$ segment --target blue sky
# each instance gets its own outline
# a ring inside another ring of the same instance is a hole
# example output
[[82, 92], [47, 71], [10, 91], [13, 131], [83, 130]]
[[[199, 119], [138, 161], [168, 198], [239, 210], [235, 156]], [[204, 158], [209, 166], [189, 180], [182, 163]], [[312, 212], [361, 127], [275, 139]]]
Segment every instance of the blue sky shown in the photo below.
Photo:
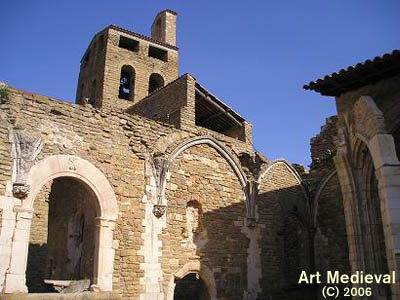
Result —
[[253, 124], [254, 145], [256, 150], [265, 153], [269, 159], [282, 158], [306, 165], [310, 164], [309, 139], [318, 133], [326, 118], [336, 113], [334, 99], [303, 90], [303, 84], [322, 76], [400, 47], [400, 0], [321, 0], [287, 1], [283, 0], [261, 1], [182, 1], [175, 0], [139, 1], [128, 0], [122, 1], [75, 1], [25, 1], [3, 1], [0, 22], [0, 81], [4, 81], [17, 88], [69, 101], [74, 101], [79, 69], [79, 62], [93, 34], [112, 23], [149, 36], [151, 22], [159, 10], [169, 8], [178, 12], [177, 43], [180, 49], [179, 74], [190, 72], [204, 86]]

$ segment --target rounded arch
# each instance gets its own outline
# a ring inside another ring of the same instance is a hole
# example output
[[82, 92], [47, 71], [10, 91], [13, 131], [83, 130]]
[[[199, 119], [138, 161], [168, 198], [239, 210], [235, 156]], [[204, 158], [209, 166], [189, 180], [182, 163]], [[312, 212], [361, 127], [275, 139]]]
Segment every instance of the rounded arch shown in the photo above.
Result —
[[99, 210], [99, 217], [106, 220], [115, 221], [118, 216], [118, 207], [116, 198], [113, 190], [107, 179], [101, 171], [88, 161], [76, 156], [68, 155], [55, 155], [44, 158], [32, 167], [28, 174], [27, 183], [30, 187], [31, 191], [28, 196], [23, 202], [23, 207], [27, 209], [33, 209], [33, 203], [37, 194], [45, 183], [57, 177], [73, 177], [85, 183], [95, 194], [98, 200]]
[[157, 90], [158, 89], [162, 88], [164, 85], [164, 80], [163, 76], [157, 73], [152, 73], [149, 78], [148, 94], [150, 94]]
[[220, 144], [217, 140], [212, 137], [208, 136], [202, 136], [193, 138], [184, 141], [175, 148], [171, 153], [167, 159], [171, 162], [180, 154], [189, 148], [198, 145], [202, 144], [206, 144], [210, 146], [219, 152], [227, 161], [234, 171], [238, 178], [243, 189], [246, 185], [247, 179], [239, 164], [235, 161], [233, 157], [224, 146]]
[[198, 261], [194, 262], [190, 262], [186, 263], [183, 267], [178, 270], [172, 275], [170, 280], [168, 284], [167, 295], [167, 300], [173, 300], [174, 296], [175, 285], [176, 285], [175, 281], [183, 278], [187, 275], [193, 273], [199, 276], [203, 281], [206, 286], [211, 300], [217, 300], [217, 291], [216, 284], [213, 272], [206, 265], [202, 264]]
[[[93, 276], [94, 280], [93, 290], [112, 291], [113, 268], [114, 260], [113, 233], [115, 226], [115, 222], [118, 216], [118, 207], [115, 195], [110, 184], [102, 172], [89, 162], [76, 156], [68, 155], [53, 155], [45, 158], [37, 163], [32, 167], [27, 175], [27, 184], [30, 186], [31, 190], [27, 197], [22, 203], [22, 207], [17, 210], [25, 216], [22, 218], [17, 216], [16, 228], [21, 228], [18, 238], [13, 239], [10, 268], [14, 271], [12, 275], [21, 277], [21, 281], [25, 286], [31, 221], [32, 221], [33, 203], [42, 186], [47, 182], [55, 178], [62, 177], [72, 177], [86, 184], [92, 191], [95, 195], [98, 202], [98, 213], [96, 220], [97, 229], [94, 248], [95, 248], [94, 263], [93, 268], [94, 272]], [[22, 291], [27, 288], [21, 287]]]
[[304, 184], [300, 176], [296, 170], [291, 166], [289, 162], [288, 162], [284, 159], [277, 159], [268, 164], [268, 165], [265, 169], [260, 172], [257, 181], [260, 184], [262, 180], [269, 171], [275, 166], [279, 164], [280, 164], [284, 165], [293, 176], [301, 188], [304, 195], [307, 200], [309, 199], [307, 192], [304, 187]]
[[135, 91], [135, 81], [136, 73], [134, 68], [130, 65], [125, 64], [121, 68], [120, 78], [119, 89], [119, 96], [117, 96], [121, 99], [130, 100], [134, 101]]

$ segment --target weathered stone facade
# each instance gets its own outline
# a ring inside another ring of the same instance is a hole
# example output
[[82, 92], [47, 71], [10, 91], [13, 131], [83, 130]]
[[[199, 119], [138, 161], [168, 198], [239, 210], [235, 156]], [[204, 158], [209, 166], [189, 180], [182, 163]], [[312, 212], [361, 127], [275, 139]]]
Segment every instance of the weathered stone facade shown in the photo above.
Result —
[[[153, 23], [151, 38], [112, 25], [96, 34], [82, 60], [75, 105], [9, 87], [9, 97], [0, 102], [0, 289], [5, 299], [159, 299], [230, 299], [319, 299], [321, 285], [297, 285], [300, 271], [315, 272], [333, 269], [346, 273], [362, 268], [368, 271], [386, 272], [396, 267], [397, 229], [395, 198], [385, 201], [390, 193], [397, 193], [398, 162], [395, 151], [398, 132], [396, 106], [398, 78], [392, 78], [360, 91], [346, 93], [337, 98], [339, 117], [330, 117], [318, 136], [311, 140], [312, 163], [308, 172], [298, 165], [291, 165], [284, 160], [271, 161], [252, 149], [252, 125], [201, 86], [190, 73], [178, 77], [178, 49], [176, 45], [176, 13], [168, 10], [159, 13]], [[90, 288], [75, 294], [50, 293], [85, 279], [90, 280]], [[396, 290], [374, 285], [375, 295], [396, 297]], [[369, 180], [348, 180], [349, 170]], [[350, 188], [360, 188], [362, 199], [354, 200]], [[361, 131], [368, 149], [355, 139]], [[342, 165], [352, 159], [351, 169]], [[358, 232], [360, 223], [368, 232]], [[383, 147], [390, 144], [390, 153]], [[372, 98], [382, 99], [374, 104]], [[372, 97], [359, 97], [365, 93]]]

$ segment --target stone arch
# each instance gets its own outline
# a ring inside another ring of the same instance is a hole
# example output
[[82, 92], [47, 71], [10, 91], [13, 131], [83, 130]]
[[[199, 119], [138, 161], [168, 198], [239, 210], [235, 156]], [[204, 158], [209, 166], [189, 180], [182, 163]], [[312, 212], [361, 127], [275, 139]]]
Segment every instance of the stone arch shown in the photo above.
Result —
[[[95, 245], [94, 276], [94, 289], [102, 291], [112, 291], [112, 283], [114, 256], [114, 250], [112, 245], [115, 222], [118, 217], [118, 205], [115, 195], [111, 186], [104, 174], [92, 164], [88, 161], [78, 157], [70, 155], [54, 155], [45, 158], [34, 165], [30, 170], [27, 177], [27, 183], [30, 187], [31, 191], [18, 210], [25, 216], [17, 217], [17, 221], [16, 228], [26, 228], [24, 232], [18, 232], [22, 237], [14, 237], [12, 248], [11, 264], [10, 268], [16, 274], [8, 274], [11, 278], [15, 279], [16, 275], [20, 275], [24, 285], [25, 283], [25, 274], [26, 270], [30, 231], [34, 200], [43, 185], [50, 180], [60, 177], [71, 177], [78, 180], [88, 186], [95, 195], [98, 201], [96, 222], [99, 229], [96, 240]], [[26, 259], [20, 259], [23, 252]], [[21, 286], [18, 290], [25, 290]]]
[[177, 146], [169, 155], [168, 159], [171, 163], [176, 157], [187, 149], [194, 146], [202, 144], [206, 144], [210, 146], [216, 150], [225, 158], [234, 171], [238, 178], [243, 189], [246, 185], [247, 179], [244, 173], [241, 168], [239, 163], [236, 162], [234, 158], [223, 145], [218, 142], [217, 140], [210, 136], [198, 136], [200, 137], [191, 138], [184, 141]]
[[317, 189], [317, 191], [313, 201], [313, 210], [312, 214], [313, 220], [313, 227], [315, 228], [317, 225], [318, 204], [319, 199], [322, 192], [332, 177], [337, 174], [337, 173], [336, 169], [331, 169], [321, 182]]
[[163, 76], [158, 73], [152, 73], [149, 77], [148, 91], [148, 95], [161, 88], [164, 86], [164, 80]]
[[135, 70], [131, 65], [125, 64], [120, 69], [120, 78], [119, 89], [118, 98], [133, 101], [135, 96], [136, 78], [136, 74]]
[[158, 139], [154, 147], [155, 151], [162, 153], [167, 153], [168, 151], [168, 147], [174, 146], [184, 139], [189, 137], [189, 134], [186, 132], [182, 132], [178, 131], [180, 132], [174, 132]]
[[261, 171], [256, 181], [260, 184], [262, 180], [269, 171], [275, 166], [279, 164], [281, 164], [285, 166], [288, 170], [294, 177], [301, 188], [303, 192], [306, 199], [308, 200], [308, 196], [307, 192], [304, 187], [304, 184], [300, 176], [296, 170], [291, 166], [289, 162], [288, 162], [284, 159], [277, 159], [268, 164], [268, 165], [265, 169]]
[[175, 281], [183, 278], [187, 275], [193, 273], [198, 275], [204, 282], [206, 286], [211, 300], [217, 300], [217, 291], [215, 279], [212, 270], [205, 265], [200, 263], [199, 261], [190, 262], [186, 263], [183, 267], [178, 270], [172, 275], [170, 280], [168, 284], [166, 300], [173, 300], [174, 296], [175, 285]]
[[[260, 280], [263, 296], [268, 294], [272, 289], [274, 293], [286, 293], [286, 288], [292, 286], [294, 277], [300, 269], [307, 271], [311, 270], [311, 260], [312, 254], [310, 244], [310, 210], [307, 192], [299, 175], [295, 169], [286, 161], [281, 158], [271, 162], [262, 169], [258, 175], [257, 180], [260, 190], [257, 199], [257, 205], [258, 219], [260, 224], [266, 224], [260, 228], [261, 268], [262, 280]], [[292, 299], [297, 299], [300, 293], [306, 292], [300, 289], [293, 289], [288, 297]], [[272, 287], [270, 283], [264, 278], [276, 278], [276, 284]], [[296, 265], [295, 272], [288, 270]], [[300, 251], [297, 252], [289, 251], [295, 248]], [[270, 248], [273, 243], [274, 247]]]
[[360, 134], [368, 140], [378, 134], [385, 134], [386, 132], [384, 121], [383, 113], [380, 111], [372, 97], [368, 96], [361, 96], [357, 102], [355, 103], [352, 111], [352, 115], [353, 119], [351, 123], [353, 124], [354, 128], [354, 133]]
[[346, 225], [343, 196], [340, 187], [338, 172], [333, 167], [323, 178], [316, 190], [315, 196], [313, 200], [313, 210], [312, 214], [313, 220], [311, 241], [313, 265], [315, 270], [323, 274], [323, 280], [326, 280], [326, 271], [330, 269], [333, 265], [337, 265], [337, 270], [341, 273], [350, 273], [349, 248], [346, 232]]
[[[370, 273], [384, 273], [388, 272], [387, 257], [384, 233], [384, 222], [382, 213], [384, 210], [381, 206], [385, 204], [379, 196], [378, 187], [378, 179], [375, 167], [373, 154], [368, 143], [360, 137], [356, 135], [356, 141], [354, 142], [353, 159], [354, 172], [357, 184], [357, 198], [354, 199], [353, 204], [358, 217], [359, 224], [359, 230], [357, 240], [364, 252], [363, 259], [360, 263], [364, 266], [364, 270]], [[376, 285], [372, 287], [378, 289], [380, 294], [388, 295], [383, 286]]]
[[88, 161], [76, 156], [68, 155], [54, 155], [45, 158], [34, 165], [29, 172], [27, 178], [27, 184], [31, 187], [31, 191], [28, 196], [23, 202], [22, 207], [26, 209], [33, 209], [33, 202], [37, 194], [45, 183], [57, 177], [73, 177], [83, 182], [90, 187], [95, 194], [99, 202], [99, 214], [100, 218], [115, 221], [118, 217], [118, 204], [113, 189], [104, 174], [91, 163]]

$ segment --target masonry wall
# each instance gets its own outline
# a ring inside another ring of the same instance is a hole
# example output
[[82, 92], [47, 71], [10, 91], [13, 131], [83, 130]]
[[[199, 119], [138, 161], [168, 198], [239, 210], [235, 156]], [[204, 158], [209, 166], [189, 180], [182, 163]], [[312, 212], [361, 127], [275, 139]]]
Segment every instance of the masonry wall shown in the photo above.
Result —
[[[162, 239], [165, 252], [163, 256], [162, 264], [165, 274], [165, 285], [167, 285], [171, 275], [190, 261], [198, 260], [212, 270], [216, 282], [219, 299], [241, 299], [247, 284], [247, 256], [248, 240], [242, 232], [238, 223], [243, 225], [243, 216], [245, 216], [245, 206], [242, 189], [239, 181], [232, 168], [222, 156], [214, 149], [207, 145], [192, 146], [182, 153], [174, 160], [170, 178], [168, 182], [166, 196], [168, 200], [167, 225]], [[190, 216], [191, 205], [196, 209], [198, 217], [194, 220]]]
[[[333, 158], [336, 154], [337, 127], [338, 119], [335, 115], [327, 118], [325, 123], [321, 128], [320, 133], [311, 139], [310, 144], [311, 155], [312, 161], [309, 172], [305, 177], [311, 197], [311, 205], [313, 228], [313, 268], [323, 274], [322, 281], [326, 280], [325, 275], [327, 270], [337, 270], [344, 274], [351, 274], [348, 245], [342, 191]], [[317, 293], [322, 296], [322, 290]]]
[[298, 277], [300, 270], [310, 270], [309, 217], [307, 200], [298, 180], [288, 165], [284, 162], [276, 162], [271, 164], [262, 178], [259, 187], [259, 195], [257, 199], [257, 203], [259, 218], [259, 222], [261, 229], [261, 242], [260, 240], [261, 254], [262, 277], [261, 281], [262, 293], [261, 298], [278, 299], [308, 299], [308, 291], [300, 289], [298, 285], [294, 283], [294, 278]]
[[193, 119], [194, 113], [194, 107], [187, 107], [186, 109], [191, 110], [189, 120], [184, 120], [181, 111], [186, 108], [183, 108], [194, 101], [191, 91], [194, 87], [194, 78], [187, 74], [186, 74], [163, 88], [153, 93], [127, 109], [127, 113], [135, 113], [150, 119], [157, 120], [172, 124], [179, 128], [180, 128], [182, 123], [191, 123], [194, 125]]
[[28, 267], [26, 273], [27, 286], [29, 292], [50, 292], [51, 290], [44, 284], [43, 279], [50, 279], [46, 277], [46, 264], [47, 246], [49, 202], [48, 202], [52, 181], [50, 181], [44, 185], [39, 193], [35, 202], [34, 203], [34, 215], [32, 219], [28, 253]]
[[[3, 194], [11, 179], [12, 160], [9, 153], [11, 147], [8, 138], [9, 129], [21, 130], [33, 136], [41, 136], [44, 141], [44, 147], [36, 161], [51, 155], [64, 154], [74, 155], [87, 160], [98, 168], [106, 177], [114, 189], [119, 207], [120, 215], [116, 223], [113, 246], [115, 250], [113, 285], [113, 292], [121, 294], [125, 297], [137, 297], [145, 291], [141, 280], [144, 275], [143, 256], [139, 251], [143, 245], [145, 205], [142, 201], [147, 180], [145, 174], [145, 160], [151, 152], [171, 150], [184, 140], [199, 135], [212, 136], [227, 147], [234, 156], [243, 151], [251, 151], [251, 145], [202, 128], [188, 127], [186, 131], [178, 130], [172, 126], [146, 119], [139, 116], [120, 113], [104, 108], [100, 110], [80, 105], [76, 105], [12, 89], [9, 102], [1, 104], [0, 141], [1, 151], [5, 154], [0, 161], [1, 175], [0, 187]], [[207, 218], [206, 227], [210, 227], [210, 238], [217, 241], [221, 234], [215, 231], [219, 222], [223, 223], [224, 233], [229, 238], [223, 248], [215, 253], [208, 249], [202, 259], [211, 267], [216, 266], [216, 279], [221, 287], [233, 284], [233, 290], [238, 291], [246, 286], [244, 271], [245, 267], [247, 241], [233, 222], [243, 215], [244, 206], [241, 188], [225, 161], [213, 150], [200, 146], [187, 151], [197, 159], [186, 160], [184, 155], [175, 160], [184, 172], [176, 170], [170, 182], [176, 184], [178, 191], [169, 197], [171, 208], [175, 207], [182, 216], [182, 199], [183, 195], [195, 194], [202, 195], [205, 188], [210, 184], [210, 197], [216, 201], [204, 204], [203, 213]], [[47, 206], [45, 200], [47, 196], [40, 194], [35, 203], [36, 214], [32, 222], [31, 244], [44, 245], [47, 237], [45, 229]], [[171, 255], [167, 241], [163, 253], [162, 263], [168, 275], [176, 267], [181, 265], [188, 257], [186, 250], [180, 246], [176, 248], [178, 256]], [[182, 220], [171, 220], [171, 227], [164, 234], [177, 238], [176, 243], [186, 234], [181, 231], [185, 215]], [[183, 173], [188, 175], [193, 184], [192, 188], [186, 190], [186, 177]], [[213, 166], [216, 162], [220, 170], [216, 174]], [[36, 261], [43, 257], [43, 253], [37, 255]], [[174, 219], [175, 211], [167, 216]], [[240, 242], [240, 247], [236, 247], [236, 240]], [[171, 264], [171, 258], [179, 261]], [[223, 197], [218, 202], [216, 197]]]
[[87, 50], [81, 60], [79, 77], [76, 96], [76, 103], [83, 104], [87, 98], [94, 107], [101, 107], [103, 95], [102, 94], [103, 88], [106, 48], [106, 32], [104, 31], [95, 35], [89, 45]]

